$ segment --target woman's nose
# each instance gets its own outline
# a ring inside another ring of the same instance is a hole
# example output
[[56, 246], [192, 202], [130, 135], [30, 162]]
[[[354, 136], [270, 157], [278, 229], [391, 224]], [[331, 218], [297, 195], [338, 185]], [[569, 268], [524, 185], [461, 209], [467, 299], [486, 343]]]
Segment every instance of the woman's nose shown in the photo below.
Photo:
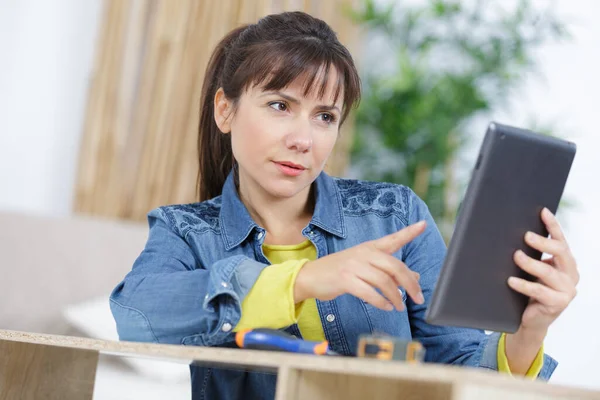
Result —
[[304, 122], [295, 124], [294, 125], [289, 133], [286, 137], [286, 145], [289, 149], [298, 151], [299, 152], [305, 152], [309, 151], [312, 147], [312, 129], [309, 122]]

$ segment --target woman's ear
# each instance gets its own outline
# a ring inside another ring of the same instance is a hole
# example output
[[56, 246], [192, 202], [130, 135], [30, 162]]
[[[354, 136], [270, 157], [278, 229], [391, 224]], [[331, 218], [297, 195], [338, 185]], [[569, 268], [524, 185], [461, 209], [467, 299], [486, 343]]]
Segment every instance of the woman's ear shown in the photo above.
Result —
[[224, 92], [222, 88], [219, 88], [215, 94], [214, 101], [214, 114], [215, 122], [222, 133], [226, 134], [231, 131], [231, 117], [233, 109], [232, 102], [226, 97]]

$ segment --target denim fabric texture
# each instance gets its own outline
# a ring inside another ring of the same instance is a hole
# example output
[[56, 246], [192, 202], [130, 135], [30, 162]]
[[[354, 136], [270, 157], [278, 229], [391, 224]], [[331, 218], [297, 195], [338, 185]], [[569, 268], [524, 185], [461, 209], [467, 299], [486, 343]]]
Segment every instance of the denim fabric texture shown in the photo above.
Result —
[[[131, 271], [116, 287], [110, 297], [110, 304], [121, 340], [197, 346], [235, 347], [233, 329], [240, 319], [242, 302], [263, 269], [270, 264], [261, 250], [266, 231], [252, 219], [238, 196], [232, 174], [225, 183], [221, 196], [201, 203], [165, 206], [152, 210], [148, 215], [150, 231], [146, 247], [135, 262]], [[423, 305], [416, 304], [402, 291], [406, 307], [404, 312], [380, 310], [351, 295], [342, 295], [331, 301], [316, 301], [326, 337], [334, 351], [344, 355], [354, 355], [359, 335], [365, 333], [383, 333], [419, 341], [426, 347], [426, 361], [497, 370], [497, 349], [500, 333], [487, 334], [479, 330], [429, 325], [424, 319], [446, 252], [446, 247], [425, 203], [410, 189], [401, 185], [334, 178], [322, 172], [315, 181], [316, 206], [312, 219], [301, 233], [316, 246], [318, 258], [390, 234], [421, 220], [427, 220], [426, 231], [394, 254], [419, 274], [425, 300]], [[231, 370], [191, 365], [192, 399], [274, 399], [276, 374]], [[548, 380], [558, 363], [546, 355], [539, 379]], [[284, 329], [300, 338], [297, 324]]]

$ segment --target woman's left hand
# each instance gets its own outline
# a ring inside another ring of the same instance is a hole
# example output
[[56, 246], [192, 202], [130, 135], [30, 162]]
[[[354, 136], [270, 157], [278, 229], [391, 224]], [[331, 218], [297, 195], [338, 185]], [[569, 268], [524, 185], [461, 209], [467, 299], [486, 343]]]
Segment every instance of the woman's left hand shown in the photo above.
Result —
[[523, 314], [519, 331], [538, 332], [544, 335], [548, 328], [566, 308], [576, 296], [576, 286], [579, 281], [579, 276], [576, 261], [568, 245], [557, 218], [545, 207], [541, 214], [542, 220], [545, 224], [550, 235], [550, 239], [528, 231], [524, 239], [530, 247], [553, 256], [541, 261], [531, 258], [519, 250], [515, 253], [514, 260], [519, 267], [538, 279], [537, 283], [515, 277], [509, 278], [509, 286], [516, 291], [529, 297], [530, 301]]

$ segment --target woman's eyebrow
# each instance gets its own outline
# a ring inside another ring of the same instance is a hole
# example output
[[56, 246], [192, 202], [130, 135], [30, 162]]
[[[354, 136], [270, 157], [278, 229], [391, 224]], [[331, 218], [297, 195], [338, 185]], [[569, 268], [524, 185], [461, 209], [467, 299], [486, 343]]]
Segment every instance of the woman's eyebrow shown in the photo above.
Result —
[[[291, 103], [297, 104], [301, 104], [299, 100], [293, 97], [283, 93], [279, 91], [273, 91], [269, 92], [266, 92], [258, 97], [263, 97], [273, 95], [279, 96], [283, 98]], [[341, 113], [340, 108], [334, 105], [326, 105], [322, 104], [324, 105], [319, 105], [315, 108], [326, 110], [336, 110], [340, 113]]]

